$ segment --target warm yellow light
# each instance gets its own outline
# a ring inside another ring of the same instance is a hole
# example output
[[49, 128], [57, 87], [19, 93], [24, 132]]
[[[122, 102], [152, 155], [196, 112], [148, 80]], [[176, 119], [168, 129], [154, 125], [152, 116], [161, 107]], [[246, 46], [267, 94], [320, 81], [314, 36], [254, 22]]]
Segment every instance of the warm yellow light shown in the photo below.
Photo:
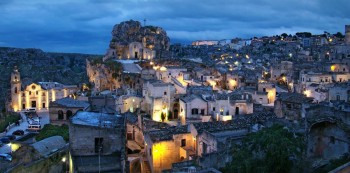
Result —
[[237, 86], [237, 82], [235, 80], [231, 79], [230, 78], [229, 83], [231, 86]]
[[226, 116], [222, 116], [222, 121], [227, 121], [232, 120], [232, 116], [230, 115]]
[[66, 162], [66, 157], [62, 157], [61, 161], [64, 162]]
[[286, 77], [284, 75], [282, 78], [283, 81], [286, 81]]
[[160, 66], [160, 71], [166, 71], [168, 69], [166, 67], [162, 66], [161, 68]]
[[331, 67], [331, 71], [335, 71], [336, 67], [337, 66], [333, 65]]
[[304, 92], [304, 96], [305, 95], [308, 97], [312, 96], [311, 95], [311, 91], [309, 90], [305, 90]]
[[11, 151], [14, 152], [18, 150], [21, 146], [20, 144], [14, 143], [9, 143], [10, 148], [11, 146]]
[[151, 65], [155, 64], [151, 61], [150, 64]]
[[244, 56], [248, 59], [250, 58], [249, 55]]
[[332, 42], [334, 40], [331, 38], [330, 37], [329, 42]]

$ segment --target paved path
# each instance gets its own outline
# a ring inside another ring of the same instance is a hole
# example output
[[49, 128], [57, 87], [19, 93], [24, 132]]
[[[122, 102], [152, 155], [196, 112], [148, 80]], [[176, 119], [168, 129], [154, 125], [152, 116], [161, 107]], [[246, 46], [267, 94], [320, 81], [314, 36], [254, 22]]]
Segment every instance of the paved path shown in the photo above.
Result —
[[[24, 113], [22, 112], [20, 112], [20, 114], [23, 120], [20, 124], [19, 126], [14, 126], [5, 134], [8, 135], [12, 135], [13, 132], [17, 130], [23, 130], [25, 133], [26, 134], [29, 132], [25, 130], [28, 128], [28, 122], [26, 117]], [[49, 124], [49, 114], [47, 110], [43, 110], [45, 111], [38, 111], [37, 113], [40, 118], [40, 123], [42, 127], [46, 124]], [[0, 148], [0, 154], [5, 153], [11, 153], [10, 145], [8, 144], [1, 147]], [[16, 136], [17, 139], [20, 136]]]

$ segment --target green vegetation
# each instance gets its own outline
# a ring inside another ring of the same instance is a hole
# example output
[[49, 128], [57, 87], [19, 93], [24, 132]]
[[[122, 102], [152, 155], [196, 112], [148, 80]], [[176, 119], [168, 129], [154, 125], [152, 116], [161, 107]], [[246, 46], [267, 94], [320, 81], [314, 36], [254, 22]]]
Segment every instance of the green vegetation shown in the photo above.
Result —
[[68, 125], [63, 125], [61, 126], [48, 124], [44, 126], [44, 127], [36, 137], [36, 140], [39, 141], [52, 136], [61, 136], [63, 137], [65, 141], [69, 141], [69, 129]]
[[302, 160], [304, 141], [303, 137], [292, 133], [282, 127], [283, 126], [275, 125], [270, 128], [266, 128], [256, 133], [252, 133], [243, 140], [241, 144], [233, 147], [233, 161], [222, 170], [223, 172], [238, 173], [252, 173], [256, 172], [267, 173], [277, 173], [300, 172], [303, 164]]
[[90, 64], [94, 66], [95, 65], [104, 63], [103, 62], [103, 61], [102, 57], [92, 57], [88, 59], [90, 62]]
[[117, 62], [118, 61], [109, 60], [103, 63], [112, 71], [112, 72], [117, 74], [121, 73], [122, 67], [121, 63]]
[[16, 113], [0, 113], [0, 132], [6, 131], [5, 130], [5, 129], [8, 125], [13, 123], [21, 119], [21, 118], [20, 114]]

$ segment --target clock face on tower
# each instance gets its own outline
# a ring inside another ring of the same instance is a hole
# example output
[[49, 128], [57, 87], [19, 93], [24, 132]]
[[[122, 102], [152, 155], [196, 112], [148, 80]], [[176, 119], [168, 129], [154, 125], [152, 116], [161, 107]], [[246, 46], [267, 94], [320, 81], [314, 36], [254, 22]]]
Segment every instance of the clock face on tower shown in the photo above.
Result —
[[36, 86], [34, 85], [32, 85], [32, 89], [35, 90]]

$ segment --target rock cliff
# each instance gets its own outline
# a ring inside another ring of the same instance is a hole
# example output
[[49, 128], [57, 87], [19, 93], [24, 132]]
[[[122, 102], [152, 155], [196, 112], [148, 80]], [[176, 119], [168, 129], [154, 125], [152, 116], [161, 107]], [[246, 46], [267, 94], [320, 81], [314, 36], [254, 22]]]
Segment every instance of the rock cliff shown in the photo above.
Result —
[[127, 45], [132, 42], [138, 42], [143, 43], [148, 48], [156, 51], [156, 58], [160, 58], [168, 55], [170, 44], [170, 40], [165, 30], [160, 27], [154, 26], [141, 26], [141, 22], [131, 20], [129, 21], [125, 21], [115, 25], [111, 33], [112, 34], [112, 38], [109, 45], [109, 49], [122, 49], [122, 47]]

